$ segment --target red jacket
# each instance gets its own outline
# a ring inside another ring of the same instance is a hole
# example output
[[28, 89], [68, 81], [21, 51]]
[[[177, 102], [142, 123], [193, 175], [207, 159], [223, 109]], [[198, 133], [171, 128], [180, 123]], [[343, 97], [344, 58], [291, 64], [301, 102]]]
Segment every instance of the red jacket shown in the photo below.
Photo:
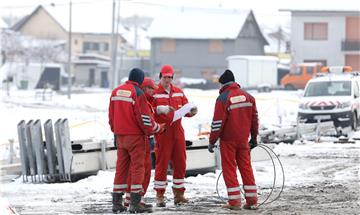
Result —
[[[180, 109], [182, 106], [188, 103], [188, 101], [182, 90], [170, 84], [170, 91], [169, 93], [163, 88], [161, 84], [159, 84], [158, 87], [159, 88], [154, 91], [153, 97], [153, 101], [152, 103], [155, 110], [157, 106], [162, 105], [168, 105], [172, 107], [176, 110]], [[174, 127], [179, 126], [181, 127], [181, 119], [178, 120], [171, 124], [174, 116], [174, 111], [171, 111], [167, 114], [161, 114], [159, 115], [155, 113], [155, 118], [156, 122], [161, 123], [166, 123], [169, 127], [169, 125], [176, 126]]]
[[158, 131], [160, 127], [153, 119], [152, 114], [147, 101], [146, 97], [144, 93], [136, 82], [128, 81], [125, 84], [121, 85], [113, 90], [110, 98], [109, 111], [109, 123], [112, 130], [114, 134], [119, 135], [149, 135]]
[[216, 101], [214, 114], [211, 129], [209, 144], [215, 144], [218, 138], [225, 141], [239, 141], [247, 145], [243, 147], [248, 148], [248, 140], [250, 132], [251, 136], [255, 138], [258, 134], [258, 121], [257, 110], [255, 100], [251, 95], [243, 91], [237, 83], [233, 82], [229, 84], [224, 86], [220, 89], [220, 94]]

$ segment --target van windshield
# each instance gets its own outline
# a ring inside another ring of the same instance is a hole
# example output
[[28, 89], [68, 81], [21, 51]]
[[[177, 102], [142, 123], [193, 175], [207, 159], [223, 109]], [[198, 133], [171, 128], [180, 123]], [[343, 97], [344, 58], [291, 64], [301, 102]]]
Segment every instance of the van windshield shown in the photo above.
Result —
[[351, 81], [327, 81], [323, 82], [313, 82], [308, 85], [305, 92], [304, 97], [328, 96], [351, 96]]

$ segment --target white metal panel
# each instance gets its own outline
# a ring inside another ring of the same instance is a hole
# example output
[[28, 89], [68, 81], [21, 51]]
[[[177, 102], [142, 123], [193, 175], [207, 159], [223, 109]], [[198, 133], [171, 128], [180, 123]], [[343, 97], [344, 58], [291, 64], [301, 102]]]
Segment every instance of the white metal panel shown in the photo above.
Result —
[[238, 55], [230, 56], [227, 58], [228, 62], [228, 68], [233, 72], [235, 77], [235, 81], [239, 83], [243, 87], [250, 87], [257, 86], [261, 84], [269, 84], [273, 86], [277, 85], [277, 63], [278, 59], [276, 57], [268, 56], [256, 56]]
[[228, 68], [234, 73], [235, 81], [241, 85], [239, 86], [246, 87], [248, 86], [248, 63], [246, 59], [241, 59], [241, 58], [239, 59], [230, 59]]
[[204, 169], [209, 168], [215, 167], [216, 165], [215, 153], [209, 153], [207, 149], [197, 149], [195, 150], [188, 150], [186, 151], [187, 159], [187, 165], [186, 170]]

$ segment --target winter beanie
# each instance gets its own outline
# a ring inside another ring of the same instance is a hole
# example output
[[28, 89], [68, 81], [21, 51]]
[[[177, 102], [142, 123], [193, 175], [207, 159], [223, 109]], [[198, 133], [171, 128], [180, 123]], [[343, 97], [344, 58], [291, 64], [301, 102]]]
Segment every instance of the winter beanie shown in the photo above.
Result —
[[134, 68], [130, 71], [128, 79], [130, 81], [136, 82], [140, 85], [141, 85], [144, 79], [144, 72], [140, 69], [138, 68]]
[[231, 70], [227, 69], [220, 77], [219, 79], [219, 83], [223, 84], [223, 85], [229, 82], [234, 82], [235, 80], [234, 76]]

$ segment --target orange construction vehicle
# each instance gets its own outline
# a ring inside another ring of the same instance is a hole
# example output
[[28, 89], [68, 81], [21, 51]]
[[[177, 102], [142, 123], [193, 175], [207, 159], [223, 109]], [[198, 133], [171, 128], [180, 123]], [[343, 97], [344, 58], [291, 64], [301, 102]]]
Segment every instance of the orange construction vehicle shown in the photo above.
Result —
[[304, 89], [308, 81], [314, 76], [318, 73], [325, 72], [327, 71], [321, 71], [320, 69], [322, 65], [321, 63], [302, 63], [300, 64], [291, 66], [289, 74], [285, 75], [281, 80], [281, 85], [286, 89], [291, 90], [300, 89]]

